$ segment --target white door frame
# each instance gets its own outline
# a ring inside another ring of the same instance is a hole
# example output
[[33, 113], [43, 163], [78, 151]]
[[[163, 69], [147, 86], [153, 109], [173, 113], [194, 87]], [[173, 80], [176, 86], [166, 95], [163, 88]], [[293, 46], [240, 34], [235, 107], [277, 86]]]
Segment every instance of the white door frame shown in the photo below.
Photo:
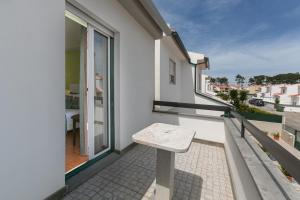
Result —
[[[112, 149], [111, 142], [111, 125], [110, 120], [111, 116], [110, 103], [110, 78], [111, 74], [110, 73], [111, 61], [110, 56], [111, 58], [110, 51], [110, 39], [114, 37], [114, 33], [113, 32], [91, 18], [79, 9], [70, 4], [71, 3], [66, 2], [66, 9], [67, 14], [74, 15], [77, 19], [78, 23], [87, 27], [87, 84], [87, 129], [87, 151], [89, 159], [90, 160], [103, 154]], [[108, 148], [96, 154], [94, 152], [94, 90], [94, 77], [94, 30], [108, 38], [108, 46], [107, 53], [108, 57], [107, 59], [108, 63], [107, 70], [107, 109], [107, 113], [105, 113], [107, 118], [107, 123], [105, 124], [108, 137]]]

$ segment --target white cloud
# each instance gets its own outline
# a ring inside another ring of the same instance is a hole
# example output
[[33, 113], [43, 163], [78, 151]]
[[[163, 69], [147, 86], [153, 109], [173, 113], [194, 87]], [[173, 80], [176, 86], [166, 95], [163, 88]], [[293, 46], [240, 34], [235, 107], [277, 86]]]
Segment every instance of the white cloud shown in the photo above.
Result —
[[296, 72], [300, 72], [300, 32], [291, 34], [287, 34], [281, 37], [272, 40], [258, 41], [241, 44], [236, 44], [226, 48], [219, 48], [223, 51], [216, 51], [213, 49], [209, 50], [208, 56], [210, 57], [211, 69], [212, 70], [208, 73], [214, 76], [227, 75], [232, 80], [235, 75], [239, 73], [247, 77], [254, 75], [264, 74], [268, 75], [273, 75], [279, 73]]
[[[198, 0], [190, 0], [183, 6], [184, 1], [177, 0], [172, 3], [171, 8], [163, 6], [159, 8], [164, 17], [170, 25], [170, 26], [176, 30], [180, 30], [179, 33], [183, 40], [185, 45], [189, 50], [194, 51], [200, 47], [208, 46], [212, 44], [217, 48], [219, 42], [223, 43], [224, 42], [219, 40], [222, 38], [212, 39], [210, 35], [214, 32], [216, 28], [226, 15], [227, 11], [241, 2], [241, 0], [203, 0], [200, 4]], [[249, 29], [248, 32], [242, 35], [238, 35], [234, 38], [232, 42], [236, 42], [241, 39], [251, 35], [257, 32], [265, 30], [269, 26], [263, 22], [254, 28]], [[205, 13], [205, 19], [199, 20], [196, 18], [194, 18], [192, 12], [196, 12], [200, 12]], [[188, 7], [188, 14], [183, 14], [186, 7]], [[180, 7], [180, 12], [176, 12], [174, 11]], [[205, 49], [199, 49], [201, 53]]]
[[282, 16], [288, 18], [292, 18], [299, 17], [300, 15], [300, 6], [295, 7], [293, 10], [289, 11], [291, 12], [287, 12]]
[[[262, 21], [251, 25], [251, 29], [232, 31], [229, 29], [221, 34], [215, 33], [229, 12], [236, 6], [240, 4], [243, 0], [201, 0], [201, 2], [192, 0], [187, 1], [188, 12], [183, 5], [183, 1], [177, 0], [173, 2], [173, 0], [167, 3], [173, 3], [169, 6], [164, 6], [161, 10], [165, 18], [175, 29], [179, 30], [186, 47], [191, 51], [202, 52], [210, 57], [211, 69], [208, 73], [213, 76], [227, 76], [232, 80], [235, 75], [239, 73], [247, 77], [262, 74], [270, 75], [279, 73], [294, 72], [300, 71], [300, 31], [288, 34], [275, 38], [274, 37], [264, 40], [257, 40], [263, 36], [267, 36], [264, 31], [268, 32], [272, 25]], [[197, 20], [190, 12], [196, 10], [201, 11], [203, 15], [202, 20]], [[295, 10], [285, 17], [292, 17], [295, 15], [299, 15], [300, 7], [295, 7]], [[176, 11], [180, 8], [180, 12]]]
[[222, 10], [229, 8], [233, 6], [235, 6], [241, 2], [241, 0], [205, 0], [204, 3], [206, 7], [205, 8], [211, 11], [215, 11]]

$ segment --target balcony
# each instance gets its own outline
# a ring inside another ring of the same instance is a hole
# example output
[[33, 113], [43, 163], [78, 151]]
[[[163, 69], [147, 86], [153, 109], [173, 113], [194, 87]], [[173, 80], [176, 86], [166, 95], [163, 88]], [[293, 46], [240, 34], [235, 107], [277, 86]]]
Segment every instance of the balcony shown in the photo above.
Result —
[[[137, 144], [136, 146], [111, 165], [102, 170], [92, 178], [69, 194], [64, 200], [79, 199], [131, 199], [129, 200], [150, 199], [153, 197], [155, 185], [155, 149]], [[174, 195], [173, 199], [183, 200], [184, 199], [233, 199], [233, 195], [225, 153], [223, 147], [199, 142], [193, 142], [190, 149], [187, 153], [176, 155], [175, 185]]]
[[[300, 199], [299, 177], [300, 161], [248, 121], [228, 107], [218, 106], [155, 101], [153, 107], [153, 121], [173, 124], [191, 128], [197, 132], [189, 151], [175, 156], [175, 182], [173, 199], [244, 199], [286, 199]], [[66, 195], [64, 200], [87, 199], [152, 199], [155, 191], [155, 180], [156, 150], [147, 146], [133, 144], [122, 153], [118, 155], [108, 164], [103, 167], [95, 168], [85, 176], [85, 182]], [[279, 163], [294, 177], [292, 182], [279, 170]]]

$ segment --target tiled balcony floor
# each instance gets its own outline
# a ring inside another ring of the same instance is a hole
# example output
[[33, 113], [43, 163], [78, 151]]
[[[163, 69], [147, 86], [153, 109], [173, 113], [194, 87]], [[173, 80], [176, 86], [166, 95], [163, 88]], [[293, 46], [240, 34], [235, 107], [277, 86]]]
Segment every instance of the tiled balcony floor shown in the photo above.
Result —
[[[106, 200], [110, 199], [117, 200], [125, 199], [127, 200], [152, 199], [155, 186], [155, 168], [156, 154], [155, 149], [147, 147], [141, 145], [137, 145], [122, 157], [90, 179], [65, 197], [64, 200]], [[215, 146], [197, 142], [193, 142], [188, 152], [183, 154], [176, 154], [175, 167], [175, 186], [173, 199], [180, 200], [190, 199], [193, 200], [212, 200], [210, 199], [221, 200], [234, 199], [233, 196], [228, 168], [223, 147]]]

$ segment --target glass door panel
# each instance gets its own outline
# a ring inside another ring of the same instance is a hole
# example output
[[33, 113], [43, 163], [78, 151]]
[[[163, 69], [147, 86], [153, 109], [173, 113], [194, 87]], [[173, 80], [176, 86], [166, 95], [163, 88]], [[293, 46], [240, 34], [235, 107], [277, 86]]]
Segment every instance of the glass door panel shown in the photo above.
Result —
[[109, 147], [109, 141], [107, 123], [108, 125], [107, 118], [107, 109], [108, 105], [107, 101], [108, 89], [107, 85], [108, 81], [108, 38], [94, 30], [94, 155], [98, 154]]

